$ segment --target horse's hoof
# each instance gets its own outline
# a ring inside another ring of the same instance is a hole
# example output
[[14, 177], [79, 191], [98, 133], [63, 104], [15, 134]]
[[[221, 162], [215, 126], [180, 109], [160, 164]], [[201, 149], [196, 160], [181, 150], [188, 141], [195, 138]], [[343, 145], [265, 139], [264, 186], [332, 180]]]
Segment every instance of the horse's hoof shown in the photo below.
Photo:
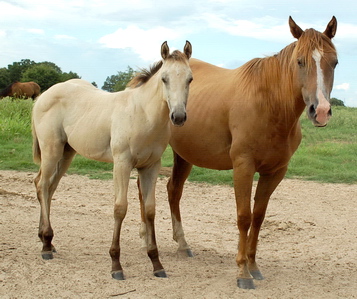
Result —
[[250, 273], [253, 277], [254, 279], [259, 280], [264, 280], [264, 278], [260, 271], [258, 270], [254, 270], [250, 271]]
[[114, 271], [110, 274], [112, 274], [112, 278], [116, 279], [117, 280], [125, 280], [125, 278], [123, 272], [124, 271]]
[[42, 252], [41, 254], [43, 259], [45, 260], [49, 260], [53, 259], [53, 252], [51, 251], [45, 251], [47, 252]]
[[188, 257], [194, 257], [194, 255], [190, 248], [188, 248], [187, 250], [186, 248], [186, 253]]
[[167, 278], [167, 274], [166, 274], [165, 270], [162, 269], [162, 270], [155, 271], [154, 274], [155, 277], [163, 278]]
[[194, 255], [190, 248], [186, 249], [178, 250], [177, 252], [178, 256], [183, 258], [184, 257], [194, 257]]
[[246, 289], [255, 289], [255, 286], [252, 278], [238, 278], [237, 280], [237, 284], [239, 288]]

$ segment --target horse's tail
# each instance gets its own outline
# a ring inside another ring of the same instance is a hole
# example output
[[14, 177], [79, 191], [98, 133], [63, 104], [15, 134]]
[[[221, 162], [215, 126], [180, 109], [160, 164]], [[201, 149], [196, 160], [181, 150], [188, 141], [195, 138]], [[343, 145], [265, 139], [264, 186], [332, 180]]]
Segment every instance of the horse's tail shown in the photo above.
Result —
[[32, 118], [32, 130], [33, 144], [32, 148], [33, 152], [33, 161], [38, 164], [41, 162], [41, 150], [39, 146], [38, 137], [37, 139], [36, 129], [35, 129], [33, 117]]

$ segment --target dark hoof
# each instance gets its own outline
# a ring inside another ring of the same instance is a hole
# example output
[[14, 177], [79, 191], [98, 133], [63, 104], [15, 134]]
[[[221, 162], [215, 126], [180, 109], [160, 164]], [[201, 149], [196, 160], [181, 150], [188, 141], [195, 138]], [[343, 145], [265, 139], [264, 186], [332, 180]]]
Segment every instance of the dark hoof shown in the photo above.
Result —
[[165, 270], [159, 270], [154, 272], [155, 277], [166, 278], [167, 278], [167, 276]]
[[255, 286], [252, 278], [238, 278], [237, 280], [237, 284], [239, 288], [246, 289], [255, 289]]
[[123, 272], [124, 271], [113, 271], [112, 274], [112, 278], [116, 279], [117, 280], [125, 280], [125, 278]]
[[190, 250], [192, 249], [186, 249], [186, 253], [188, 257], [194, 257], [194, 255], [192, 251]]
[[253, 277], [254, 279], [259, 280], [263, 280], [264, 278], [260, 271], [258, 270], [254, 270], [250, 271], [250, 273]]
[[43, 259], [45, 260], [49, 260], [53, 259], [53, 252], [51, 251], [45, 251], [47, 252], [42, 252], [41, 254]]

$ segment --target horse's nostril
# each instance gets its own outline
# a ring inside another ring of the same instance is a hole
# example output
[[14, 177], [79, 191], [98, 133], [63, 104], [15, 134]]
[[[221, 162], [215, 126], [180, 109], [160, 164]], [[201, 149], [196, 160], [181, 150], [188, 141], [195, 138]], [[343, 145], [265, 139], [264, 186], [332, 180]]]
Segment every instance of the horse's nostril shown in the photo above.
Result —
[[332, 110], [331, 108], [328, 112], [328, 115], [331, 116], [332, 116]]
[[308, 111], [310, 116], [313, 117], [314, 117], [316, 113], [316, 109], [315, 109], [314, 105], [310, 105], [309, 110], [310, 111]]

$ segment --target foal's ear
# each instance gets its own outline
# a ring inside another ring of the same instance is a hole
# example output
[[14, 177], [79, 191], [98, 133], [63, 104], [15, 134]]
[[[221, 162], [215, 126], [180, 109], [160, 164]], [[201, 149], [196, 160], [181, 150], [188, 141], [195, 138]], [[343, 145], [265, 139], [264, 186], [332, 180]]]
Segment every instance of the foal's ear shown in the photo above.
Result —
[[331, 39], [335, 36], [337, 29], [337, 20], [334, 15], [331, 20], [328, 24], [325, 31], [324, 32], [325, 35]]
[[161, 55], [164, 60], [168, 57], [170, 52], [169, 53], [169, 48], [166, 40], [162, 45], [161, 48]]
[[297, 39], [299, 39], [301, 36], [303, 32], [303, 31], [295, 22], [292, 18], [293, 17], [289, 16], [289, 22], [290, 30], [293, 36]]
[[186, 43], [184, 49], [184, 53], [189, 60], [192, 54], [192, 46], [190, 42], [186, 40]]

